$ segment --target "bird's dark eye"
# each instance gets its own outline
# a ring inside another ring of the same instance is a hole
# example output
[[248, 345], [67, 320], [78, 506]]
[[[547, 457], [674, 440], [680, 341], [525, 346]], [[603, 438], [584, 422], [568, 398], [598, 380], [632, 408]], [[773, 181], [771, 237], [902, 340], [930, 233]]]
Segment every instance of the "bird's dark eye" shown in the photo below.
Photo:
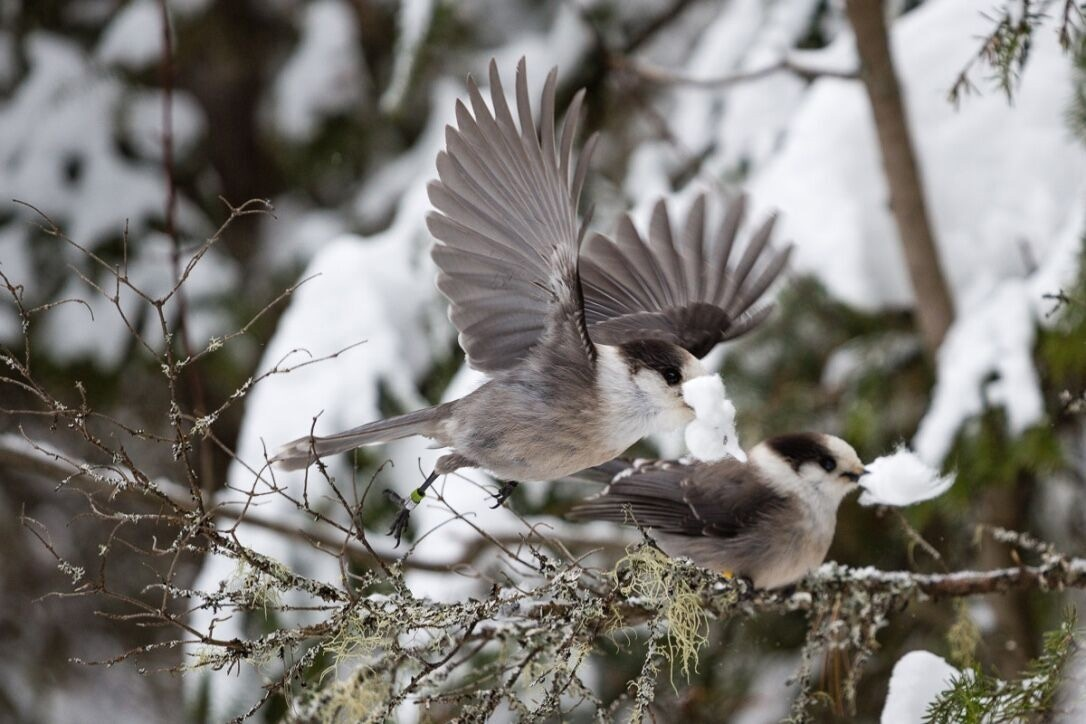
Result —
[[678, 368], [670, 367], [664, 369], [661, 373], [663, 378], [667, 384], [672, 386], [678, 384], [682, 378], [681, 372]]
[[832, 472], [836, 467], [836, 462], [832, 457], [824, 456], [819, 459], [819, 465], [827, 472]]

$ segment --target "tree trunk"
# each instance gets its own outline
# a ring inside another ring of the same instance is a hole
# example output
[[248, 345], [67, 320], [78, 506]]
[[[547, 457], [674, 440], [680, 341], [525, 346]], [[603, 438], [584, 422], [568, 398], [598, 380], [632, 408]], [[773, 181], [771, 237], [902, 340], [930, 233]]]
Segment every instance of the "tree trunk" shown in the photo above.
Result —
[[862, 79], [871, 104], [890, 196], [890, 204], [902, 244], [915, 297], [915, 309], [920, 332], [928, 352], [934, 355], [953, 318], [953, 305], [941, 267], [925, 203], [920, 175], [907, 123], [903, 99], [893, 65], [882, 0], [847, 0], [847, 13], [855, 34]]

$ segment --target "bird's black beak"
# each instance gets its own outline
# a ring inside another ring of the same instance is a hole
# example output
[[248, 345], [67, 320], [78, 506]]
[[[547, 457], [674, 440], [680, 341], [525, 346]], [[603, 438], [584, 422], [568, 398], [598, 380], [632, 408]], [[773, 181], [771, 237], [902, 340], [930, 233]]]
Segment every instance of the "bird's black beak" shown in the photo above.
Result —
[[842, 477], [853, 483], [857, 483], [862, 476], [870, 473], [869, 469], [863, 468], [860, 471], [856, 472], [851, 471], [842, 473]]

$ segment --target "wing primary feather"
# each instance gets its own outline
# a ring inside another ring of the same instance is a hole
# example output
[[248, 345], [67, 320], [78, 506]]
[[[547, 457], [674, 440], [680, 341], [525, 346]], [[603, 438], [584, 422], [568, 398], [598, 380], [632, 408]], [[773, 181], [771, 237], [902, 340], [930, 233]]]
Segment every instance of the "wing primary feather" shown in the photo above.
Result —
[[482, 209], [473, 204], [446, 184], [436, 184], [431, 182], [427, 188], [431, 203], [451, 221], [463, 227], [467, 239], [473, 241], [473, 235], [488, 242], [490, 246], [499, 246], [517, 257], [527, 260], [523, 248], [518, 248], [514, 240], [518, 234], [501, 220], [493, 217]]
[[[622, 316], [629, 305], [629, 297], [611, 281], [604, 271], [597, 272], [593, 271], [595, 283], [593, 287], [593, 295], [586, 298], [585, 305], [586, 313], [590, 318], [590, 324], [613, 317]], [[581, 259], [582, 271], [589, 265], [596, 265], [591, 259]]]
[[[505, 198], [510, 208], [520, 207], [530, 209], [532, 204], [529, 180], [525, 177], [522, 169], [514, 162], [511, 167], [506, 155], [515, 156], [518, 150], [510, 147], [509, 141], [497, 122], [491, 117], [477, 86], [471, 81], [469, 85], [469, 95], [475, 115], [474, 121], [464, 108], [464, 118], [460, 117], [458, 108], [458, 123], [461, 127], [461, 133], [454, 130], [446, 136], [446, 145], [455, 156], [463, 156], [462, 164], [466, 167], [471, 161], [471, 171], [495, 184], [495, 191]], [[505, 153], [496, 153], [484, 146], [485, 142], [504, 147]], [[535, 229], [530, 227], [528, 239], [534, 239]], [[498, 181], [493, 175], [501, 172], [502, 180]]]
[[660, 282], [660, 278], [655, 270], [655, 264], [647, 246], [627, 213], [619, 218], [613, 257], [621, 257], [627, 268], [626, 281], [636, 281], [643, 295], [644, 303], [643, 309], [650, 310], [658, 308], [658, 297], [652, 281]]
[[[531, 205], [530, 191], [521, 172], [510, 163], [503, 153], [487, 147], [486, 134], [491, 133], [498, 137], [494, 139], [497, 144], [502, 144], [499, 132], [492, 128], [494, 121], [484, 116], [477, 122], [459, 100], [456, 112], [459, 129], [446, 128], [446, 145], [450, 162], [456, 164], [456, 168], [475, 179], [481, 188], [486, 188], [487, 195], [494, 199], [504, 201], [506, 210], [519, 205], [526, 208]], [[484, 130], [480, 124], [488, 125], [488, 130]]]
[[591, 157], [594, 151], [599, 137], [599, 133], [593, 133], [588, 139], [584, 145], [577, 161], [573, 183], [570, 192], [571, 199], [579, 199], [583, 187]]
[[[593, 234], [585, 244], [585, 253], [581, 254], [582, 275], [589, 275], [593, 283], [593, 295], [585, 301], [590, 304], [602, 303], [606, 300], [611, 300], [614, 306], [602, 305], [612, 309], [614, 317], [624, 314], [634, 305], [640, 304], [637, 298], [631, 291], [631, 285], [622, 285], [611, 270], [602, 264], [612, 256], [611, 250], [605, 247], [612, 246], [612, 241], [598, 234]], [[616, 261], [616, 265], [620, 270], [624, 261]]]
[[448, 247], [479, 253], [490, 253], [496, 256], [501, 256], [513, 263], [530, 263], [530, 259], [517, 254], [514, 249], [499, 242], [475, 229], [468, 226], [447, 215], [435, 215], [427, 220], [428, 229]]
[[574, 226], [575, 220], [563, 212], [562, 196], [569, 183], [558, 172], [558, 161], [555, 150], [555, 98], [557, 79], [557, 69], [553, 68], [547, 75], [544, 86], [541, 106], [539, 135], [537, 149], [541, 156], [541, 167], [546, 178], [542, 191], [548, 194], [551, 214], [554, 221], [564, 229], [566, 238], [573, 238], [577, 230]]
[[529, 164], [524, 152], [523, 144], [516, 130], [516, 123], [509, 108], [497, 69], [496, 62], [492, 60], [490, 66], [490, 89], [495, 115], [491, 117], [481, 93], [478, 88], [469, 86], [470, 95], [477, 119], [488, 122], [495, 137], [489, 141], [502, 143], [513, 164], [512, 172], [519, 181], [523, 195], [521, 200], [525, 209], [538, 215], [533, 198], [533, 181], [526, 168]]
[[[528, 94], [526, 64], [525, 58], [523, 56], [518, 62], [516, 69], [515, 84], [515, 92], [520, 123], [520, 130], [522, 138], [536, 142], [538, 138], [531, 109], [531, 102]], [[492, 66], [496, 69], [496, 65]]]
[[[571, 184], [573, 179], [570, 175], [570, 162], [572, 151], [572, 145], [580, 120], [581, 110], [586, 90], [582, 88], [575, 95], [565, 116], [563, 123], [560, 152], [560, 176], [566, 184]], [[580, 200], [574, 194], [573, 199], [575, 204]]]
[[[522, 186], [514, 171], [510, 171], [501, 155], [488, 162], [485, 157], [487, 153], [486, 149], [479, 147], [479, 138], [483, 133], [464, 105], [458, 101], [456, 113], [459, 130], [446, 126], [445, 140], [450, 163], [454, 162], [466, 173], [474, 178], [483, 180], [490, 187], [489, 194], [504, 202], [507, 208], [512, 205], [526, 203]], [[439, 167], [439, 178], [441, 178], [441, 168]]]
[[[633, 238], [630, 244], [624, 250], [631, 258], [640, 278], [644, 279], [654, 308], [665, 308], [669, 306], [664, 298], [667, 282], [653, 251], [652, 246], [653, 227], [651, 221], [647, 238], [636, 234], [636, 244]], [[664, 224], [670, 229], [670, 224], [667, 218], [666, 204], [660, 199], [653, 207], [652, 219]]]
[[[450, 187], [457, 187], [457, 194], [471, 200], [473, 204], [483, 207], [492, 217], [501, 215], [500, 200], [495, 198], [493, 194], [486, 189], [468, 173], [466, 168], [460, 161], [450, 158], [446, 152], [442, 151], [438, 155], [436, 162], [440, 183]], [[427, 188], [428, 193], [435, 182], [430, 182]]]
[[771, 215], [756, 232], [748, 244], [733, 274], [729, 275], [727, 289], [720, 300], [721, 307], [728, 309], [732, 301], [746, 283], [747, 278], [768, 242], [776, 220], [776, 215]]
[[[526, 61], [522, 56], [517, 65], [515, 79], [515, 93], [520, 124], [520, 144], [525, 158], [528, 162], [525, 170], [532, 178], [532, 194], [536, 201], [535, 210], [539, 217], [536, 221], [544, 221], [543, 226], [553, 228], [554, 221], [561, 224], [560, 215], [554, 208], [555, 199], [552, 187], [548, 184], [544, 168], [546, 164], [540, 150], [538, 131], [535, 126], [527, 85]], [[541, 240], [545, 243], [555, 244], [556, 240]]]
[[650, 222], [649, 237], [650, 246], [649, 251], [656, 259], [655, 270], [660, 283], [658, 297], [663, 306], [681, 306], [685, 304], [686, 282], [682, 264], [675, 246], [672, 227], [666, 205], [661, 198], [654, 207]]
[[496, 61], [492, 59], [489, 65], [489, 80], [492, 100], [494, 107], [494, 117], [499, 127], [504, 131], [511, 131], [517, 127], [510, 109], [508, 105], [498, 70]]
[[536, 116], [529, 94], [525, 60], [518, 62], [513, 86], [507, 95], [494, 60], [488, 66], [489, 87], [485, 95], [474, 78], [467, 79], [467, 97], [455, 104], [455, 125], [445, 129], [445, 148], [436, 159], [438, 179], [428, 189], [434, 211], [426, 221], [436, 241], [431, 253], [439, 269], [438, 287], [450, 302], [449, 314], [471, 363], [488, 374], [506, 369], [528, 356], [544, 333], [558, 335], [566, 355], [581, 347], [590, 363], [596, 351], [588, 336], [577, 252], [587, 236], [587, 219], [579, 220], [577, 210], [596, 137], [590, 138], [579, 155], [573, 151], [585, 92], [576, 93], [557, 134], [556, 100], [558, 77], [554, 69], [545, 78]]
[[[546, 79], [540, 113], [540, 132], [543, 156], [546, 161], [545, 168], [551, 172], [556, 166], [557, 161], [555, 135], [555, 99], [557, 76], [557, 70], [552, 68]], [[566, 179], [561, 179], [562, 186], [566, 185]]]
[[791, 254], [793, 246], [789, 245], [774, 255], [773, 259], [764, 267], [752, 281], [739, 290], [735, 301], [729, 305], [728, 312], [735, 316], [741, 315], [762, 296], [779, 275], [786, 265]]
[[622, 307], [615, 313], [619, 316], [630, 314], [632, 309], [653, 309], [651, 292], [647, 291], [643, 281], [630, 267], [630, 261], [615, 246], [612, 242], [608, 241], [603, 249], [598, 251], [590, 258], [586, 260], [586, 268], [592, 276], [593, 299], [600, 289], [605, 289], [613, 299], [622, 300]]
[[692, 301], [702, 301], [706, 275], [705, 224], [706, 194], [698, 194], [688, 212], [680, 243], [679, 252], [685, 267], [685, 277], [688, 293], [684, 303]]
[[760, 325], [768, 318], [776, 305], [772, 303], [768, 303], [751, 311], [733, 322], [722, 335], [720, 340], [721, 342], [731, 340], [743, 335]]
[[729, 277], [728, 264], [737, 233], [739, 227], [745, 214], [746, 196], [740, 196], [729, 207], [718, 229], [714, 245], [712, 262], [708, 265], [707, 270], [715, 273], [708, 281], [708, 288], [705, 300], [713, 303], [719, 303], [723, 291]]

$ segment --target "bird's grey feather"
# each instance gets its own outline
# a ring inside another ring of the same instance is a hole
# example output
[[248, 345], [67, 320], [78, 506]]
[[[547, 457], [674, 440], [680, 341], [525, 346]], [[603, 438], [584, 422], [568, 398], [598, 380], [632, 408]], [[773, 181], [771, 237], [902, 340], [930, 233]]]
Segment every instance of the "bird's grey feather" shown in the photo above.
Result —
[[305, 468], [320, 458], [340, 453], [362, 446], [384, 443], [415, 435], [433, 437], [439, 434], [441, 424], [452, 414], [453, 402], [362, 425], [327, 437], [305, 436], [285, 444], [269, 462], [277, 464], [281, 469], [290, 470]]
[[756, 230], [737, 262], [732, 259], [745, 205], [742, 197], [731, 205], [711, 244], [707, 238], [705, 219], [705, 195], [701, 195], [692, 205], [680, 234], [675, 234], [664, 202], [659, 202], [653, 210], [647, 239], [642, 238], [627, 216], [620, 221], [614, 241], [598, 234], [591, 236], [582, 251], [581, 274], [589, 332], [596, 343], [615, 344], [646, 337], [675, 342], [700, 358], [706, 355], [717, 343], [740, 336], [765, 319], [769, 308], [754, 306], [784, 268], [791, 247], [775, 250], [768, 245], [773, 230], [773, 217]]
[[753, 467], [732, 459], [726, 459], [712, 465], [671, 463], [640, 466], [616, 477], [603, 494], [575, 508], [571, 513], [572, 517], [618, 520], [628, 519], [627, 511], [631, 512], [637, 523], [649, 528], [678, 535], [729, 538], [744, 534], [766, 516], [781, 510], [790, 502], [770, 487]]
[[456, 128], [446, 128], [446, 151], [438, 155], [438, 179], [427, 187], [435, 212], [428, 217], [429, 229], [438, 241], [431, 252], [439, 270], [437, 286], [450, 302], [450, 318], [460, 333], [460, 342], [472, 367], [491, 374], [511, 368], [528, 358], [531, 349], [539, 344], [549, 327], [569, 326], [582, 349], [577, 355], [589, 364], [594, 356], [584, 321], [578, 272], [578, 254], [583, 230], [577, 219], [577, 204], [591, 151], [591, 139], [577, 161], [573, 160], [573, 141], [583, 93], [574, 98], [557, 142], [555, 115], [556, 72], [552, 69], [544, 86], [539, 127], [535, 122], [528, 92], [524, 59], [517, 66], [515, 87], [516, 117], [509, 108], [495, 62], [490, 65], [491, 110], [473, 79], [468, 81], [470, 109], [460, 101], [456, 108]]
[[672, 556], [686, 557], [705, 568], [751, 578], [756, 586], [770, 588], [791, 583], [822, 562], [832, 540], [833, 525], [827, 527], [814, 511], [796, 497], [783, 495], [771, 486], [755, 466], [728, 459], [714, 463], [646, 462], [630, 463], [618, 460], [574, 477], [587, 480], [609, 477], [611, 482], [603, 493], [574, 508], [569, 517], [576, 519], [636, 523], [648, 529], [664, 551]]

